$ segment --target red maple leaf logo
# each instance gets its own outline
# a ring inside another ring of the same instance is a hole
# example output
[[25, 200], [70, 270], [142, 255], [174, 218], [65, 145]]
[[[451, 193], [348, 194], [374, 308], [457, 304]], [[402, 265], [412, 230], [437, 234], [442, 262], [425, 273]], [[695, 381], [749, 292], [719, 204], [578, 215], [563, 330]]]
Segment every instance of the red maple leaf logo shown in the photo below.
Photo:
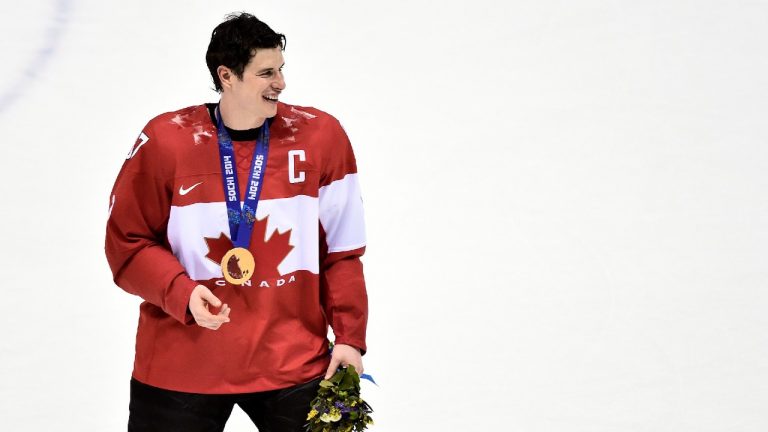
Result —
[[[293, 248], [289, 243], [291, 230], [281, 233], [275, 230], [268, 240], [264, 241], [268, 220], [268, 216], [263, 219], [256, 219], [254, 224], [249, 248], [255, 259], [254, 277], [264, 279], [273, 278], [281, 276], [277, 268]], [[205, 257], [219, 265], [225, 254], [234, 247], [231, 240], [222, 232], [218, 238], [204, 238], [209, 250]]]

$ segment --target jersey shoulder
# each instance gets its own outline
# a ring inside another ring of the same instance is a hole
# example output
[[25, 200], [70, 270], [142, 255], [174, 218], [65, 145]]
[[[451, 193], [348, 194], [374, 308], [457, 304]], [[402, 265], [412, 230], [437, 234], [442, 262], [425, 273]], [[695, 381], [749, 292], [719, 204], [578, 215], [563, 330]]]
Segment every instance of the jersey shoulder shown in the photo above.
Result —
[[164, 175], [171, 175], [180, 155], [187, 154], [189, 148], [215, 138], [216, 132], [208, 115], [205, 105], [196, 105], [169, 112], [163, 113], [154, 117], [145, 125], [127, 158], [127, 170], [160, 173]]
[[216, 137], [216, 129], [211, 120], [206, 105], [196, 105], [165, 113], [156, 116], [149, 121], [142, 132], [148, 139], [147, 146], [152, 142], [155, 151], [163, 153], [172, 153], [178, 150], [185, 150], [192, 146], [203, 144]]
[[211, 122], [206, 105], [194, 105], [177, 110], [160, 114], [151, 119], [148, 123], [145, 129], [149, 129], [157, 134], [166, 135], [189, 135], [202, 130], [215, 130], [215, 126]]
[[278, 108], [276, 117], [278, 129], [282, 132], [286, 131], [294, 134], [298, 132], [305, 134], [309, 133], [314, 134], [321, 133], [319, 134], [327, 133], [333, 129], [340, 128], [340, 123], [334, 116], [324, 111], [314, 107], [287, 104], [280, 102]]
[[315, 120], [326, 121], [330, 119], [336, 120], [333, 116], [326, 112], [311, 106], [303, 106], [290, 104], [279, 102], [278, 105], [277, 116], [283, 118], [292, 119], [297, 121], [306, 122], [310, 120]]
[[280, 137], [295, 137], [296, 141], [312, 147], [326, 151], [331, 151], [346, 140], [346, 135], [338, 119], [326, 112], [315, 107], [294, 105], [279, 103], [276, 118], [275, 132]]

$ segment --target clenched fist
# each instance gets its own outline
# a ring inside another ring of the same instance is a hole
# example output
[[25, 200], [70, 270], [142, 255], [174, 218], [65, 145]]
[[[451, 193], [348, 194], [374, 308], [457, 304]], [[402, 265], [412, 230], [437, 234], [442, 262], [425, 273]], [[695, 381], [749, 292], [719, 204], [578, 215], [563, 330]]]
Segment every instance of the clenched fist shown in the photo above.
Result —
[[354, 366], [356, 371], [359, 375], [363, 374], [363, 366], [361, 357], [361, 353], [357, 348], [344, 344], [336, 344], [333, 348], [331, 356], [331, 360], [326, 372], [324, 379], [330, 379], [339, 367], [344, 367], [350, 364]]

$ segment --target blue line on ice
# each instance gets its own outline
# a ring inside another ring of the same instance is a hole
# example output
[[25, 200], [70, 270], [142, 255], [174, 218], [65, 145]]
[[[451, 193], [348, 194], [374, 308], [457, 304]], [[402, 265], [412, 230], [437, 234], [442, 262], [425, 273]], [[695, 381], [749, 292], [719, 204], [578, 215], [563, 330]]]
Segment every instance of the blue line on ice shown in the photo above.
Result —
[[55, 10], [53, 18], [45, 30], [46, 33], [42, 47], [39, 49], [31, 60], [23, 69], [18, 78], [6, 89], [0, 92], [0, 116], [15, 103], [14, 102], [29, 88], [29, 82], [34, 82], [44, 70], [51, 58], [58, 50], [61, 37], [68, 24], [69, 18], [69, 12], [71, 11], [73, 0], [56, 0], [55, 6]]

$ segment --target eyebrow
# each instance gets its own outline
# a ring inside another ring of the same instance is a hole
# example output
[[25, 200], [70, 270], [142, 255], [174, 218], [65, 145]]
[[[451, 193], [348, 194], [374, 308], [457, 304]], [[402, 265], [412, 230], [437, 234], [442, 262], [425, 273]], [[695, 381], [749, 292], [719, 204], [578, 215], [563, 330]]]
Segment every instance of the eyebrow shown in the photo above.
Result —
[[[273, 70], [275, 68], [266, 68], [264, 69], [260, 70], [256, 73], [261, 73]], [[281, 68], [285, 66], [285, 63], [284, 63], [279, 67]]]

